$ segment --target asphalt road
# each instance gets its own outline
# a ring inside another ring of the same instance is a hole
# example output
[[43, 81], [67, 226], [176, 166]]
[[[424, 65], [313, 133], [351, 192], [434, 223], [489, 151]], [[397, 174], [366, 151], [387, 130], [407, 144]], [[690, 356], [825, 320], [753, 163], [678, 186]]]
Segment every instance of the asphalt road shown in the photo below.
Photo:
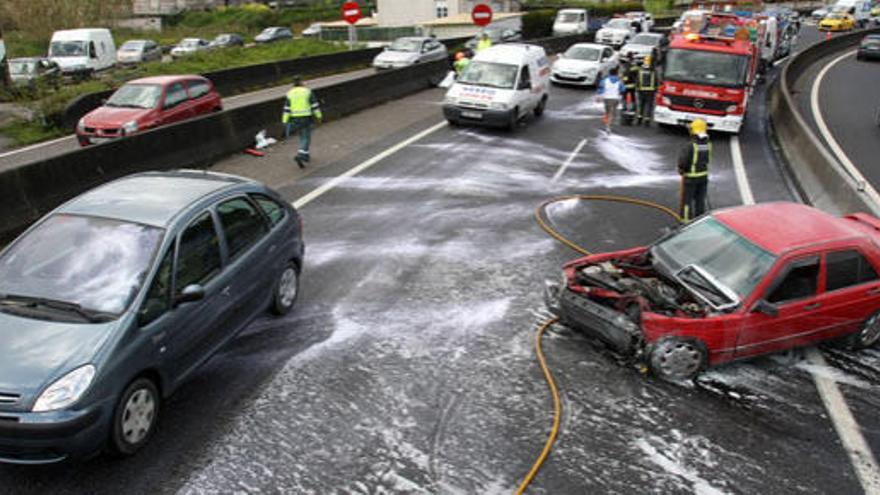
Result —
[[[280, 143], [261, 159], [234, 155], [213, 168], [267, 179], [292, 201], [417, 133], [434, 128], [426, 137], [400, 149], [301, 208], [308, 246], [302, 296], [295, 311], [285, 319], [260, 319], [200, 370], [163, 408], [159, 431], [145, 451], [125, 462], [101, 458], [79, 465], [32, 468], [0, 467], [0, 492], [23, 493], [450, 493], [511, 493], [541, 450], [553, 416], [549, 394], [533, 355], [534, 330], [548, 316], [540, 297], [544, 280], [559, 278], [559, 266], [576, 255], [543, 235], [531, 218], [537, 203], [561, 194], [620, 194], [675, 206], [678, 195], [674, 158], [687, 137], [682, 132], [648, 128], [619, 128], [610, 136], [600, 132], [601, 108], [587, 91], [554, 87], [545, 117], [527, 122], [513, 133], [439, 126], [441, 91], [429, 91], [331, 123], [317, 130], [314, 167], [300, 173], [291, 161], [292, 143]], [[560, 439], [530, 493], [858, 493], [862, 490], [813, 384], [814, 373], [835, 378], [869, 438], [879, 432], [874, 393], [880, 384], [880, 352], [828, 353], [829, 367], [808, 364], [799, 351], [715, 368], [690, 385], [674, 385], [643, 376], [585, 337], [557, 326], [545, 339], [545, 351], [563, 394], [564, 415]], [[650, 242], [672, 225], [668, 217], [636, 206], [572, 201], [551, 207], [547, 216], [564, 234], [595, 251], [617, 249]], [[764, 134], [766, 109], [753, 107], [740, 141], [750, 185], [759, 201], [794, 199]], [[733, 206], [742, 200], [733, 169], [731, 139], [716, 135], [710, 194], [713, 207]], [[557, 181], [552, 179], [584, 139], [586, 143]]]
[[[76, 136], [72, 134], [64, 137], [10, 151], [0, 152], [0, 171], [10, 168], [60, 155], [80, 148]], [[290, 88], [290, 83], [249, 93], [223, 98], [224, 109], [232, 109], [272, 99], [283, 97]], [[314, 79], [306, 82], [312, 87], [317, 88], [360, 77], [373, 73], [374, 69], [370, 68]]]

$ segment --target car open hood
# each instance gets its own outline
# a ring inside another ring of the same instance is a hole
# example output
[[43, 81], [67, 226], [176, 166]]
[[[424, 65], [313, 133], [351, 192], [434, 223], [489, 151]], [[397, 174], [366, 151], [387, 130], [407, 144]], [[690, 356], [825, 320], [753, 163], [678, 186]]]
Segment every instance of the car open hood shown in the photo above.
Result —
[[84, 117], [86, 125], [90, 127], [120, 127], [124, 124], [133, 120], [137, 120], [143, 117], [153, 109], [123, 108], [103, 106], [92, 111]]
[[80, 366], [92, 363], [97, 352], [116, 328], [119, 320], [107, 323], [87, 324], [46, 321], [22, 317], [0, 312], [0, 393], [18, 394], [22, 397], [17, 404], [3, 407], [7, 410], [28, 410], [40, 392], [52, 382]]

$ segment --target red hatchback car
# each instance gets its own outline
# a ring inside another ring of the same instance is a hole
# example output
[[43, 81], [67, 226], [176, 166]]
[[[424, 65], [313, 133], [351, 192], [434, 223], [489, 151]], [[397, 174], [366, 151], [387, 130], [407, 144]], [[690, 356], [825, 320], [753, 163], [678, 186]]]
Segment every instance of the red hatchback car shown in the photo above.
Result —
[[79, 142], [83, 146], [99, 143], [179, 121], [222, 110], [221, 99], [210, 80], [194, 74], [185, 76], [161, 76], [138, 79], [127, 83], [116, 91], [103, 105], [84, 116], [77, 125], [76, 132]]
[[669, 380], [692, 378], [706, 366], [835, 339], [854, 349], [872, 346], [880, 337], [880, 219], [864, 214], [835, 217], [808, 206], [790, 203], [768, 203], [717, 211], [662, 238], [650, 246], [590, 256], [565, 264], [562, 285], [548, 284], [544, 299], [563, 323], [596, 336], [619, 351], [647, 365], [654, 374]]

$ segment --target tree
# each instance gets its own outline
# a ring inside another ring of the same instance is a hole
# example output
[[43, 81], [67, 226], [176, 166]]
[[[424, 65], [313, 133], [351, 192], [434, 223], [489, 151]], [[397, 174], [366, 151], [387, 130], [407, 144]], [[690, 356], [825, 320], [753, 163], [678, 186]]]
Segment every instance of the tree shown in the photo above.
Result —
[[31, 37], [38, 38], [47, 38], [56, 30], [81, 27], [95, 27], [102, 24], [108, 24], [131, 9], [131, 0], [1, 0], [0, 5], [0, 17], [7, 19], [20, 31]]

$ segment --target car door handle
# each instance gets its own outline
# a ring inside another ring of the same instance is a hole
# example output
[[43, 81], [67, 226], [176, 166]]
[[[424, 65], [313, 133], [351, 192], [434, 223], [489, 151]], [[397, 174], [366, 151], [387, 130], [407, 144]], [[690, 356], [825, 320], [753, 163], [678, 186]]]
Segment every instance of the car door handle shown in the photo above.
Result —
[[865, 293], [868, 295], [876, 295], [880, 294], [880, 287], [876, 287], [871, 289], [870, 289]]
[[815, 303], [804, 306], [806, 307], [803, 308], [808, 311], [820, 308], [822, 306], [821, 303]]

